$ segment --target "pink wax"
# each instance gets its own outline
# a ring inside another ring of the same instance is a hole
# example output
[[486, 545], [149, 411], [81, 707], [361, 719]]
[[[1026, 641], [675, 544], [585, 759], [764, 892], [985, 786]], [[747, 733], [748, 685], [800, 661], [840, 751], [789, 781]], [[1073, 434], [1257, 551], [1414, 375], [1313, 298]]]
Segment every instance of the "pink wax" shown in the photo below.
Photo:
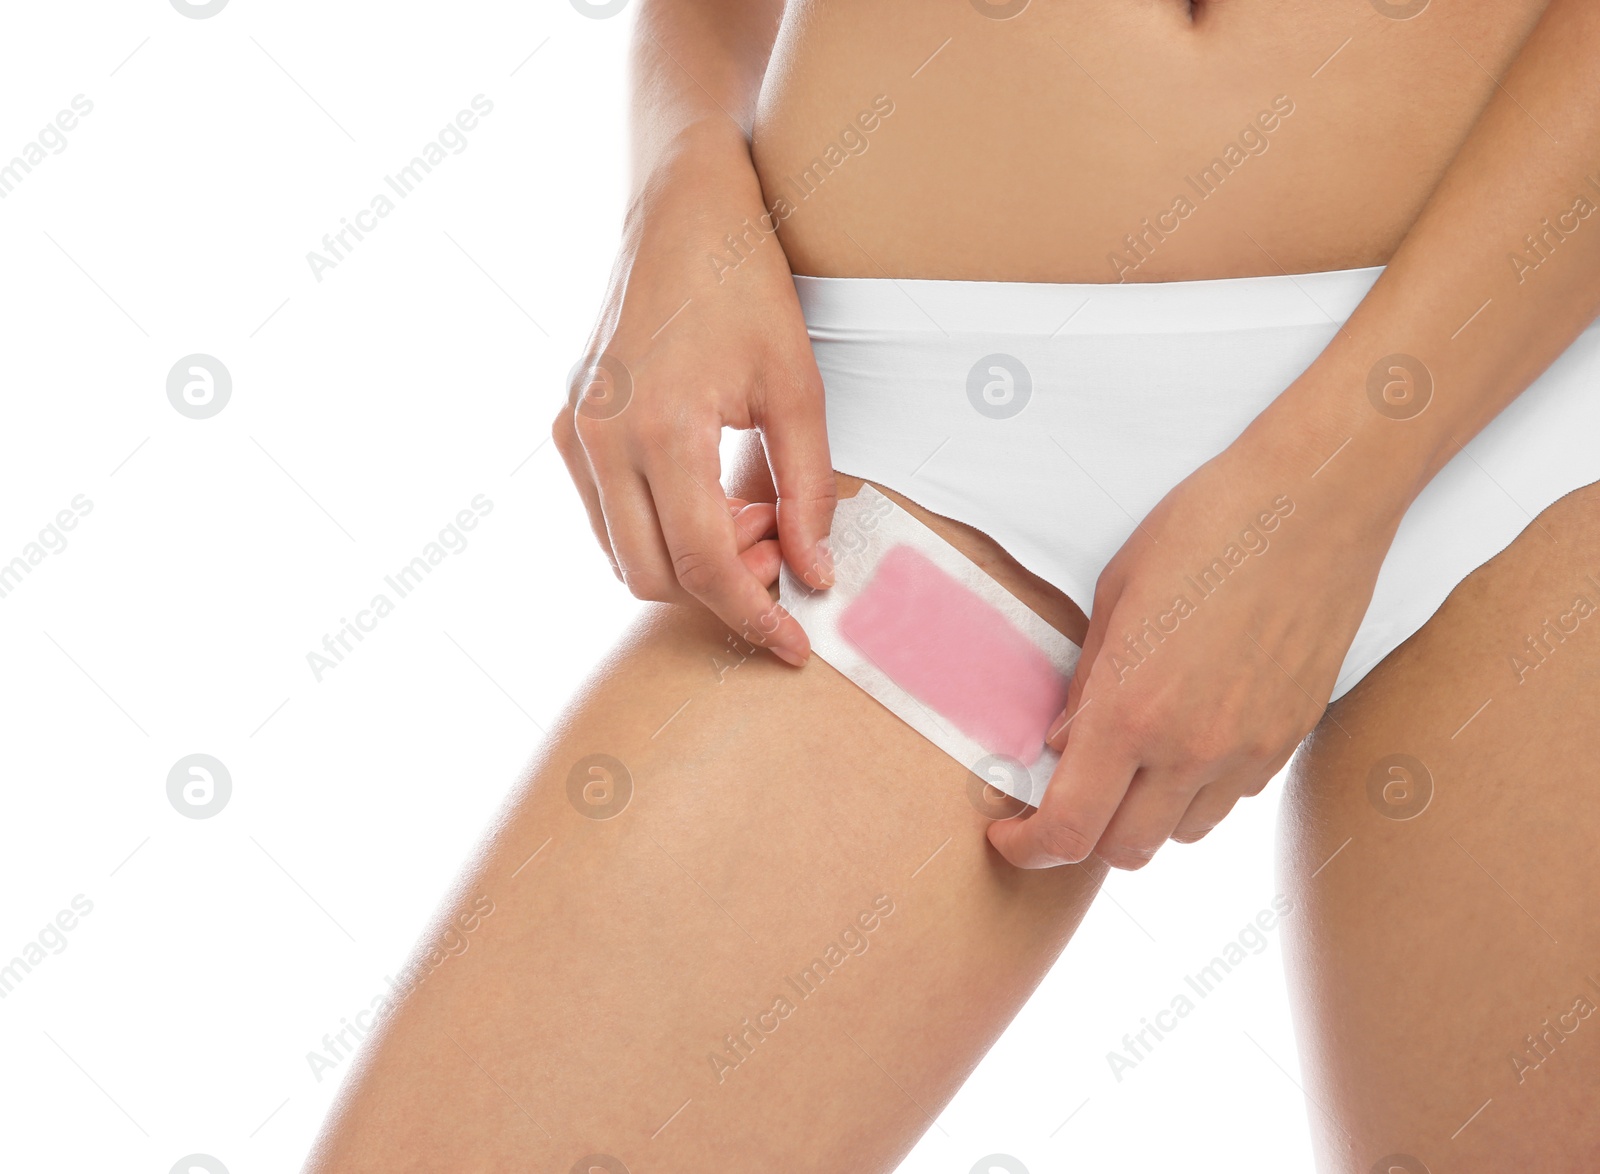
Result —
[[844, 609], [840, 619], [840, 633], [890, 679], [989, 752], [1004, 754], [1030, 765], [1040, 754], [1050, 722], [1064, 709], [1068, 685], [1046, 656], [998, 610], [913, 548], [899, 544], [888, 551], [863, 592]]

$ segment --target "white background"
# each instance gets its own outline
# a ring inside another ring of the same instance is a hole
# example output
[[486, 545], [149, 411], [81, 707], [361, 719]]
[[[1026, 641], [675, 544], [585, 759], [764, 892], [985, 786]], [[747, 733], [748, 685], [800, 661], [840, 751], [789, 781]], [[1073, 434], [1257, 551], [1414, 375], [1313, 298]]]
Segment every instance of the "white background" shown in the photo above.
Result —
[[[168, 1172], [183, 1155], [211, 1154], [232, 1174], [296, 1170], [348, 1064], [316, 1081], [305, 1057], [385, 987], [553, 716], [636, 610], [596, 552], [547, 430], [602, 293], [621, 212], [629, 18], [590, 20], [564, 0], [441, 6], [236, 0], [209, 20], [182, 16], [165, 0], [85, 5], [8, 4], [0, 31], [0, 160], [11, 157], [82, 93], [94, 109], [0, 204], [4, 425], [0, 430], [0, 564], [20, 554], [77, 494], [93, 504], [66, 540], [0, 601], [4, 771], [0, 850], [0, 963], [20, 952], [80, 893], [94, 907], [0, 1003], [0, 1169]], [[1031, 1170], [1310, 1169], [1307, 1127], [1275, 933], [1143, 1063], [1117, 1083], [1105, 1058], [1271, 900], [1275, 783], [1197, 847], [1171, 846], [1142, 874], [1115, 874], [1063, 960], [902, 1170], [966, 1174], [983, 1154], [1011, 1153]], [[479, 493], [494, 509], [434, 574], [319, 684], [305, 657]], [[495, 104], [467, 141], [319, 283], [305, 257], [480, 93]], [[167, 400], [168, 369], [195, 351], [217, 356], [233, 375], [232, 399], [213, 419], [186, 419]], [[192, 752], [216, 756], [233, 778], [229, 805], [211, 819], [184, 818], [167, 799], [167, 771]]]

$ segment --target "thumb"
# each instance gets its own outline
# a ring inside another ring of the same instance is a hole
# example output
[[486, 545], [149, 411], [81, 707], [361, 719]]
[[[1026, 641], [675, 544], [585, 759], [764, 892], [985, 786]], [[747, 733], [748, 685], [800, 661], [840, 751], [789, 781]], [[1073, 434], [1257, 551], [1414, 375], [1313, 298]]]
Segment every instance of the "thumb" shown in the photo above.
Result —
[[1069, 720], [1075, 716], [1083, 701], [1083, 695], [1105, 640], [1114, 607], [1114, 600], [1109, 592], [1097, 591], [1094, 609], [1074, 671], [1069, 683], [1063, 711], [1051, 724], [1046, 741], [1053, 748], [1059, 752], [1063, 751], [1070, 732]]
[[820, 377], [813, 367], [809, 377], [767, 401], [761, 422], [762, 436], [777, 495], [777, 531], [783, 559], [808, 585], [819, 588], [833, 585], [833, 558], [827, 542], [836, 500], [836, 484], [829, 454], [824, 412], [824, 397]]

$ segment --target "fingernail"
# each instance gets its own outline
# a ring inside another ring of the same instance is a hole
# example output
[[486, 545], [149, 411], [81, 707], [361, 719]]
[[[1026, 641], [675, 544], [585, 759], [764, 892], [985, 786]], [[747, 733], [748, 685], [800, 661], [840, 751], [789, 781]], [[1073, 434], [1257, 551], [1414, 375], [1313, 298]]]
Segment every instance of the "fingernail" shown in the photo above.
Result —
[[819, 585], [829, 586], [833, 584], [835, 570], [830, 540], [826, 537], [818, 541], [814, 551], [813, 566]]
[[1053, 742], [1065, 728], [1068, 723], [1068, 716], [1064, 710], [1051, 725], [1047, 732], [1046, 739], [1047, 742]]
[[800, 655], [786, 647], [778, 646], [771, 649], [774, 654], [791, 665], [797, 668], [803, 667], [808, 657]]

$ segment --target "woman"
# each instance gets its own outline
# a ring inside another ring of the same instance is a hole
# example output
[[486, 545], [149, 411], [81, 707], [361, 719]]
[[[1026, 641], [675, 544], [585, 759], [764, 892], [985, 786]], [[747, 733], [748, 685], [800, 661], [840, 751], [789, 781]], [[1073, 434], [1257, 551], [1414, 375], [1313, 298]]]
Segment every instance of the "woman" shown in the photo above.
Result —
[[[636, 9], [633, 193], [608, 299], [555, 434], [605, 553], [635, 596], [659, 601], [577, 698], [445, 917], [495, 901], [474, 950], [437, 968], [385, 1022], [308, 1169], [891, 1170], [957, 1088], [1064, 947], [1109, 867], [1138, 868], [1168, 839], [1195, 841], [1289, 761], [1281, 856], [1288, 954], [1319, 1170], [1592, 1170], [1600, 1150], [1600, 1029], [1580, 1030], [1600, 1000], [1600, 920], [1587, 860], [1600, 820], [1594, 769], [1600, 642], [1584, 622], [1600, 604], [1600, 348], [1588, 326], [1600, 308], [1600, 9], [1585, 0], [1424, 0], [1006, 1], [653, 0]], [[816, 590], [830, 584], [829, 518], [867, 478], [1083, 649], [1050, 742], [1064, 754], [1038, 811], [998, 821], [969, 801], [968, 772], [819, 658], [770, 593], [781, 563]], [[820, 951], [838, 960], [815, 998], [777, 989]], [[752, 429], [736, 468], [718, 469], [721, 428]], [[1174, 612], [1195, 572], [1243, 546], [1208, 587]]]

